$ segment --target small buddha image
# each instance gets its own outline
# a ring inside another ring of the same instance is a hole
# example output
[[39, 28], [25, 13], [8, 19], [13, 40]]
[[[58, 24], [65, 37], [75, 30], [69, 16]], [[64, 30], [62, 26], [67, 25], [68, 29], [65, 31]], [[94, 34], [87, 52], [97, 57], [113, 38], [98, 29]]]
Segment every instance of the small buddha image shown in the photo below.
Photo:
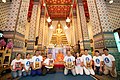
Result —
[[64, 56], [64, 54], [59, 50], [57, 54], [56, 53], [56, 57], [55, 62], [63, 62]]
[[41, 66], [39, 66], [40, 64], [40, 60], [37, 58], [35, 62], [35, 69], [37, 69]]
[[87, 56], [86, 59], [86, 63], [87, 67], [91, 67], [90, 64], [90, 60]]
[[39, 68], [39, 62], [35, 62], [35, 69]]
[[86, 61], [87, 67], [91, 67], [90, 64], [90, 62], [88, 60], [87, 63]]
[[50, 66], [48, 67], [53, 67], [53, 60], [49, 60], [49, 64]]
[[21, 62], [16, 62], [15, 65], [15, 70], [20, 70], [21, 68]]
[[72, 69], [74, 67], [73, 63], [71, 59], [68, 59], [66, 63], [66, 68], [68, 69]]
[[53, 64], [53, 60], [49, 60], [49, 64], [52, 65]]
[[80, 65], [81, 64], [81, 60], [80, 59], [76, 59], [76, 65]]
[[70, 62], [69, 62], [65, 65], [67, 65], [67, 69], [71, 69], [73, 66], [74, 65]]

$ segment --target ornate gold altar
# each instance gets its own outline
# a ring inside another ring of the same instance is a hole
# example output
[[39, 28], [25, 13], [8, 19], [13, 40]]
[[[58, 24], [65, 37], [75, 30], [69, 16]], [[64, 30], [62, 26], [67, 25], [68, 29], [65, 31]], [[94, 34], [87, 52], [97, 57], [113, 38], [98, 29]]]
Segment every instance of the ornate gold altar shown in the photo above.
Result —
[[52, 41], [49, 43], [54, 44], [61, 46], [60, 45], [68, 44], [68, 42], [65, 34], [61, 24], [62, 23], [58, 22], [57, 26], [54, 32], [53, 33], [51, 40]]

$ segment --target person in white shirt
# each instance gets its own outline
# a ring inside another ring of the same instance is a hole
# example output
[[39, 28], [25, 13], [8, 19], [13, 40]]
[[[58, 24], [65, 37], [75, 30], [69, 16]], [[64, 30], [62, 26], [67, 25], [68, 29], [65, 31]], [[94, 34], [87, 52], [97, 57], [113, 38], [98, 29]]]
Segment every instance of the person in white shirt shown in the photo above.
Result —
[[94, 68], [95, 74], [102, 75], [102, 69], [103, 65], [102, 67], [101, 63], [103, 60], [101, 56], [100, 55], [99, 51], [97, 50], [95, 50], [95, 56], [93, 56], [94, 66]]
[[104, 73], [105, 75], [109, 74], [109, 71], [112, 77], [117, 77], [117, 74], [115, 64], [115, 60], [114, 56], [113, 56], [107, 52], [110, 51], [106, 48], [103, 49], [104, 54], [102, 56], [103, 59], [102, 63], [104, 63]]
[[48, 53], [48, 55], [44, 62], [43, 63], [44, 67], [42, 73], [44, 75], [46, 75], [48, 73], [49, 74], [57, 72], [56, 71], [54, 67], [54, 59], [52, 57], [52, 53]]
[[16, 56], [16, 57], [13, 61], [12, 59], [11, 66], [12, 67], [10, 67], [12, 71], [11, 74], [12, 74], [12, 78], [15, 78], [23, 76], [22, 75], [22, 62], [23, 60], [21, 58], [21, 54], [19, 52]]
[[26, 59], [23, 60], [23, 71], [22, 69], [23, 73], [23, 76], [31, 75], [31, 62], [30, 53], [27, 53], [26, 55]]
[[42, 69], [41, 71], [42, 65], [42, 63], [43, 59], [41, 55], [40, 54], [39, 50], [36, 50], [35, 52], [35, 56], [32, 57], [31, 64], [32, 69], [31, 72], [32, 77], [33, 76], [38, 75], [42, 75]]
[[88, 54], [88, 49], [85, 49], [84, 51], [84, 55], [82, 55], [84, 67], [83, 68], [86, 75], [91, 75], [89, 74], [95, 75], [95, 73], [93, 69], [92, 68], [92, 59], [91, 55]]
[[69, 70], [71, 70], [72, 74], [75, 76], [76, 75], [75, 68], [75, 57], [73, 56], [72, 55], [70, 51], [67, 51], [67, 55], [65, 56], [63, 62], [64, 60], [64, 64], [65, 68], [64, 71], [64, 75], [67, 75]]
[[75, 65], [76, 74], [79, 75], [77, 74], [83, 75], [83, 61], [82, 56], [81, 58], [79, 53], [76, 53], [76, 67]]

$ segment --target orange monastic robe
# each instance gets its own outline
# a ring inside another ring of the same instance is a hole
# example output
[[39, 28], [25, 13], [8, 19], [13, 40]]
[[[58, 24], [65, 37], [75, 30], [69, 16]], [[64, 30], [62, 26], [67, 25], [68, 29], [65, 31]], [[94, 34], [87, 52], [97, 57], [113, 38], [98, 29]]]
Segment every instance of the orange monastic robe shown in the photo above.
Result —
[[64, 56], [62, 53], [58, 53], [57, 55], [56, 53], [56, 57], [55, 62], [63, 62]]

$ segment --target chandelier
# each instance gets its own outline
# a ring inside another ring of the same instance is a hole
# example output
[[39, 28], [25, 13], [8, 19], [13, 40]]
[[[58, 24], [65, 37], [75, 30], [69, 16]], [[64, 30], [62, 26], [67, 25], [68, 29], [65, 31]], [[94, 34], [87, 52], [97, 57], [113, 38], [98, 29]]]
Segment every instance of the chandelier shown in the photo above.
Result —
[[70, 20], [69, 17], [67, 17], [66, 22], [70, 23], [68, 22], [72, 21]]
[[6, 0], [2, 0], [2, 2], [6, 3]]
[[49, 24], [52, 20], [51, 21], [50, 17], [48, 17], [47, 21]]

